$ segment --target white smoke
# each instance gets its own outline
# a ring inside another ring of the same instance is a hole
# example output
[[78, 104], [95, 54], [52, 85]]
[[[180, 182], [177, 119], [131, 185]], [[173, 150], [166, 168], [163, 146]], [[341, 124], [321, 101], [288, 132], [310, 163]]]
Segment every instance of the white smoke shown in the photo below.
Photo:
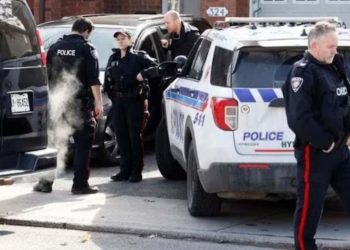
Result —
[[60, 176], [64, 171], [68, 160], [67, 157], [69, 140], [76, 129], [82, 126], [83, 122], [82, 118], [80, 116], [81, 101], [75, 97], [81, 87], [81, 84], [77, 78], [75, 72], [69, 72], [63, 71], [59, 79], [55, 83], [50, 85], [49, 94], [49, 128], [48, 133], [50, 146], [54, 147], [58, 150], [57, 161], [56, 177]]

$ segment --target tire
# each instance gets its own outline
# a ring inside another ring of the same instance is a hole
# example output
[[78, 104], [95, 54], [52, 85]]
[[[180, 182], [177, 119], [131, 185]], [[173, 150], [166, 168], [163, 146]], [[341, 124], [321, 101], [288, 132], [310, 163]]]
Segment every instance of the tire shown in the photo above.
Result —
[[99, 165], [104, 166], [114, 166], [119, 165], [120, 159], [118, 144], [116, 139], [116, 135], [113, 129], [111, 116], [108, 116], [103, 130], [103, 142], [99, 148], [97, 150], [96, 155], [96, 159]]
[[198, 167], [194, 147], [193, 141], [192, 141], [189, 148], [187, 164], [187, 201], [188, 209], [191, 215], [197, 217], [211, 216], [215, 216], [219, 214], [221, 209], [221, 199], [215, 194], [210, 194], [205, 191], [202, 186], [199, 179], [198, 172], [197, 173]]
[[178, 180], [186, 178], [186, 173], [177, 161], [173, 157], [170, 150], [170, 146], [165, 118], [163, 117], [160, 122], [157, 129], [156, 133], [155, 142], [155, 149], [157, 165], [160, 172], [164, 178], [171, 180]]

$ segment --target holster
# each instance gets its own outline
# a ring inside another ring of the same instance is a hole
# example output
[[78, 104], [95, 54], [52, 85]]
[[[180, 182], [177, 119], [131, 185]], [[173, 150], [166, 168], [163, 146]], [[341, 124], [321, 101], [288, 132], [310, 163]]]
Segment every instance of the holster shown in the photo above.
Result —
[[138, 96], [139, 94], [142, 99], [148, 99], [150, 90], [150, 88], [147, 80], [145, 79], [144, 81], [140, 82], [137, 89], [138, 89]]

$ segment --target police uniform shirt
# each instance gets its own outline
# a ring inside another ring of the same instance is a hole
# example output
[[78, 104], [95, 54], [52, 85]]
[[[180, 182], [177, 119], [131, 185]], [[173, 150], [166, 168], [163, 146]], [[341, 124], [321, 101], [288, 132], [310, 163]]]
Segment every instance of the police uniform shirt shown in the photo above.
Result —
[[76, 34], [71, 34], [69, 35], [65, 35], [49, 48], [47, 55], [47, 64], [49, 76], [49, 81], [55, 81], [59, 79], [63, 71], [71, 72], [72, 74], [76, 72], [78, 79], [83, 85], [83, 89], [90, 91], [90, 87], [94, 85], [101, 85], [99, 78], [99, 72], [98, 55], [96, 50], [94, 46], [86, 40], [85, 40], [83, 36]]
[[[340, 135], [345, 129], [346, 124], [349, 118], [349, 114], [347, 82], [346, 75], [344, 67], [338, 65], [345, 65], [342, 63], [337, 65], [333, 62], [332, 64], [323, 64], [316, 59], [307, 51], [303, 59], [295, 63], [283, 87], [283, 92], [286, 104], [286, 110], [288, 123], [290, 127], [296, 135], [296, 142], [310, 143], [313, 146], [320, 149], [328, 149], [332, 143], [340, 139]], [[335, 55], [334, 61], [339, 61], [339, 55]]]
[[187, 23], [182, 22], [181, 24], [181, 28], [180, 35], [174, 33], [170, 35], [171, 43], [169, 47], [170, 52], [171, 50], [171, 56], [173, 60], [176, 56], [183, 55], [187, 57], [189, 55], [190, 51], [200, 36], [198, 29], [194, 27]]
[[120, 49], [113, 49], [114, 53], [110, 57], [106, 69], [106, 74], [104, 86], [106, 92], [111, 91], [115, 91], [125, 93], [132, 93], [139, 84], [136, 78], [137, 74], [140, 73], [144, 76], [144, 70], [157, 65], [151, 57], [149, 57], [147, 53], [142, 51], [136, 51], [130, 48], [129, 48], [125, 56], [122, 59]]

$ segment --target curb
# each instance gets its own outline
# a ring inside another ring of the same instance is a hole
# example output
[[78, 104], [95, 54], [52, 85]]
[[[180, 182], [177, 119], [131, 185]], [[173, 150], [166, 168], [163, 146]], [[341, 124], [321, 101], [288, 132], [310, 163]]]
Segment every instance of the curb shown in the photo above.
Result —
[[[120, 226], [114, 227], [68, 223], [23, 220], [0, 218], [0, 224], [7, 225], [27, 226], [36, 227], [77, 230], [102, 233], [124, 234], [145, 237], [158, 237], [168, 239], [197, 240], [199, 241], [221, 243], [222, 244], [227, 244], [231, 243], [239, 245], [246, 245], [258, 247], [267, 247], [277, 249], [294, 249], [293, 238], [288, 236], [277, 237], [272, 235], [261, 235], [247, 234], [231, 233], [205, 232], [201, 231], [197, 232], [189, 231], [181, 231], [165, 229], [154, 229], [138, 227], [124, 227]], [[318, 240], [319, 249], [328, 250], [337, 250], [350, 249], [349, 243], [342, 243], [341, 240], [328, 240], [328, 242], [322, 242], [322, 240]]]

